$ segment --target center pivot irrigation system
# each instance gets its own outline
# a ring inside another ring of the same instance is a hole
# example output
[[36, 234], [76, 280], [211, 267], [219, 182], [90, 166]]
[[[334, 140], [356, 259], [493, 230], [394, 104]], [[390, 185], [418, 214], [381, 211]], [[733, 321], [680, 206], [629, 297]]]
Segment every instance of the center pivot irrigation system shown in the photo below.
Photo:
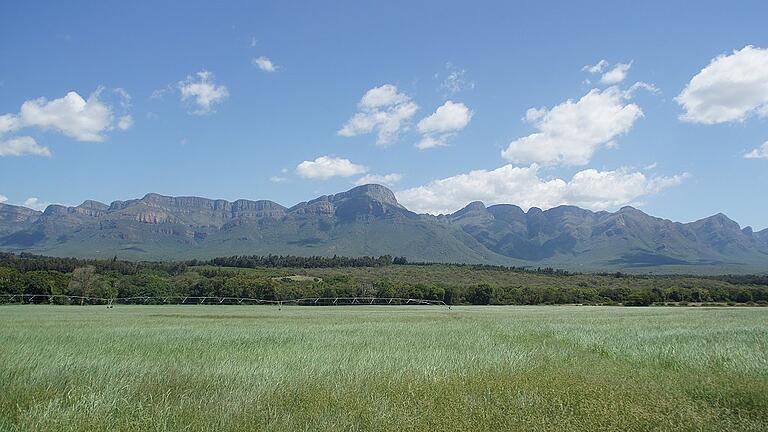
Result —
[[105, 305], [109, 307], [116, 305], [161, 305], [165, 304], [192, 305], [275, 305], [280, 308], [284, 305], [311, 306], [395, 305], [405, 306], [409, 305], [442, 306], [450, 308], [445, 302], [438, 300], [390, 297], [315, 297], [281, 300], [272, 300], [252, 298], [206, 296], [146, 296], [107, 298], [69, 295], [25, 294], [1, 294], [0, 303], [7, 304], [19, 303], [24, 304], [54, 304], [77, 305]]

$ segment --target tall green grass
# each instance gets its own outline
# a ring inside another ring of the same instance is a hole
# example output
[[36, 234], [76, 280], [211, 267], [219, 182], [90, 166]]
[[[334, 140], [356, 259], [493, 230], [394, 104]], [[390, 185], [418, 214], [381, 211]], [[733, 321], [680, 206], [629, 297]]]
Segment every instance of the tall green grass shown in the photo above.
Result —
[[0, 430], [48, 431], [285, 430], [481, 430], [572, 431], [593, 430], [768, 430], [768, 309], [545, 307], [316, 307], [233, 306], [118, 306], [114, 308], [24, 305], [0, 307]]

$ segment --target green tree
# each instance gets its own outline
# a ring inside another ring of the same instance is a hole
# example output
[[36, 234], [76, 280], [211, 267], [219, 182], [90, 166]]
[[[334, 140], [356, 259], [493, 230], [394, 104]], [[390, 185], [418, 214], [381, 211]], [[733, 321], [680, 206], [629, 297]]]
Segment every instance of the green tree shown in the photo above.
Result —
[[91, 266], [87, 266], [74, 269], [67, 290], [69, 295], [88, 297], [95, 296], [95, 292], [100, 282], [95, 267]]
[[493, 288], [487, 284], [481, 284], [470, 291], [468, 298], [469, 302], [475, 305], [485, 305], [489, 304], [493, 294]]

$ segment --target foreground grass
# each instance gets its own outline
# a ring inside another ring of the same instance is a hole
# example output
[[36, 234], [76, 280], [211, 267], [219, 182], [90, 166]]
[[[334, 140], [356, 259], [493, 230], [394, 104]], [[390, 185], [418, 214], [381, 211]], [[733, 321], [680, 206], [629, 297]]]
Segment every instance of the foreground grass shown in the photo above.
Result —
[[574, 430], [768, 430], [768, 309], [541, 307], [385, 307], [288, 307], [281, 310], [271, 306], [119, 306], [115, 307], [27, 306], [0, 306], [0, 430], [49, 431], [280, 430]]

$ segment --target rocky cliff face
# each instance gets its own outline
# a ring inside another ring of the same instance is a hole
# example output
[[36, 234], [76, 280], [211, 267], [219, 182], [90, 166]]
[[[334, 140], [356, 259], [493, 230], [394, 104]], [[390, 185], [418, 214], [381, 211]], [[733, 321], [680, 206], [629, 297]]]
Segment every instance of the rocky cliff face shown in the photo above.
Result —
[[398, 203], [393, 192], [382, 185], [363, 185], [341, 193], [319, 197], [311, 201], [300, 203], [289, 209], [289, 213], [295, 215], [315, 215], [331, 217], [336, 217], [348, 221], [354, 220], [358, 218], [379, 217], [386, 215], [394, 216], [411, 213]]
[[635, 208], [625, 207], [616, 212], [594, 212], [571, 206], [561, 206], [546, 210], [531, 208], [527, 212], [514, 205], [504, 204], [487, 207], [481, 202], [473, 202], [453, 214], [437, 216], [415, 214], [399, 204], [393, 192], [381, 185], [365, 185], [337, 194], [323, 196], [288, 208], [271, 201], [238, 200], [233, 202], [195, 197], [171, 197], [150, 193], [139, 199], [113, 202], [109, 205], [89, 200], [76, 207], [51, 205], [42, 213], [21, 207], [0, 205], [0, 249], [77, 256], [117, 256], [139, 259], [191, 258], [239, 254], [357, 255], [403, 255], [413, 260], [545, 266], [585, 269], [643, 268], [656, 269], [665, 266], [677, 266], [682, 271], [729, 266], [728, 270], [768, 268], [768, 230], [755, 232], [750, 228], [741, 229], [738, 224], [721, 214], [687, 224], [652, 217]]
[[11, 205], [0, 203], [0, 236], [9, 234], [26, 228], [37, 220], [42, 213], [25, 207]]
[[172, 197], [151, 193], [138, 200], [122, 201], [115, 201], [108, 207], [108, 212], [111, 218], [133, 220], [140, 222], [156, 224], [167, 223], [179, 223], [200, 226], [211, 226], [219, 228], [236, 219], [255, 220], [265, 217], [278, 218], [285, 214], [286, 208], [276, 203], [269, 201], [259, 201], [239, 200], [232, 202], [195, 197]]

